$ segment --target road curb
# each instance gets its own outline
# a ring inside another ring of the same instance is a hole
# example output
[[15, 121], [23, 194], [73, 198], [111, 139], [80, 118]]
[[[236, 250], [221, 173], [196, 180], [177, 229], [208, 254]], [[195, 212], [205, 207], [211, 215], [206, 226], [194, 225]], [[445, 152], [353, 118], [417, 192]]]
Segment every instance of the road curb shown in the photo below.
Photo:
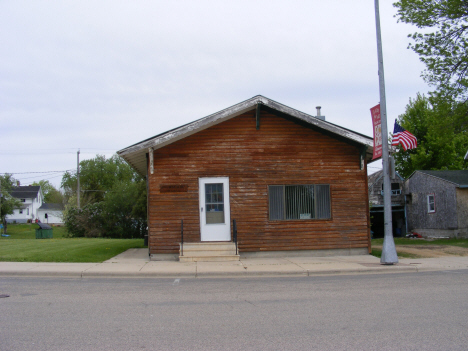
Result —
[[276, 277], [280, 276], [299, 277], [306, 277], [330, 275], [347, 275], [370, 274], [415, 273], [426, 271], [438, 271], [447, 269], [419, 269], [413, 266], [405, 266], [403, 267], [396, 267], [374, 268], [352, 269], [348, 270], [344, 269], [335, 269], [319, 271], [304, 270], [284, 271], [265, 271], [225, 272], [214, 271], [191, 273], [178, 273], [172, 272], [168, 273], [136, 272], [90, 272], [84, 271], [80, 272], [46, 271], [16, 271], [0, 272], [0, 277], [43, 277], [86, 278], [221, 278]]

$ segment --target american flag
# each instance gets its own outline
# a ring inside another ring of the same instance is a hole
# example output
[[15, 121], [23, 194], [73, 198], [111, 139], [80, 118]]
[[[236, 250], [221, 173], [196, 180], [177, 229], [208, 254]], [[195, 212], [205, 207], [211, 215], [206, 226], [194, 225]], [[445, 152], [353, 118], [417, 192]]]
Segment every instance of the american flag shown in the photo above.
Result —
[[414, 135], [407, 131], [398, 124], [395, 119], [395, 121], [392, 142], [392, 146], [398, 146], [400, 143], [405, 151], [408, 149], [413, 149], [417, 147], [417, 139]]

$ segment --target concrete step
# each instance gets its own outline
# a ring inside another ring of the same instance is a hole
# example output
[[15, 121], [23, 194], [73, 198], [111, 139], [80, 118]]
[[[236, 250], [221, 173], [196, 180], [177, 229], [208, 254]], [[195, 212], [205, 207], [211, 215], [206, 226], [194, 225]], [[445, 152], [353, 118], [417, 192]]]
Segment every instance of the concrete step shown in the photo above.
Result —
[[201, 242], [197, 243], [189, 242], [183, 244], [184, 251], [187, 250], [224, 250], [234, 249], [235, 251], [235, 244], [232, 242]]
[[183, 255], [186, 256], [217, 256], [230, 255], [234, 255], [236, 254], [235, 249], [234, 247], [234, 250], [186, 250], [184, 246], [183, 251]]
[[233, 261], [239, 261], [239, 255], [224, 255], [220, 256], [203, 256], [199, 257], [179, 256], [179, 261], [182, 262], [212, 262]]
[[183, 243], [183, 256], [179, 255], [179, 260], [182, 262], [211, 261], [226, 261], [239, 260], [239, 255], [236, 255], [236, 251], [235, 244], [231, 242], [200, 242], [198, 243]]

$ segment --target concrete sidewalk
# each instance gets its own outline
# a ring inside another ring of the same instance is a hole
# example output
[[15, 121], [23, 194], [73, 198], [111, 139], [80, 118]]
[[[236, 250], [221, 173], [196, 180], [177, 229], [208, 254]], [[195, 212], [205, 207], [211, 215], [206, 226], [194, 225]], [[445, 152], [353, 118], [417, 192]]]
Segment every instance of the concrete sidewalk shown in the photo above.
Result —
[[391, 273], [468, 269], [468, 257], [448, 256], [437, 258], [415, 259], [401, 259], [397, 265], [380, 265], [380, 259], [370, 255], [348, 256], [316, 257], [264, 258], [252, 258], [229, 262], [193, 262], [183, 263], [176, 261], [149, 261], [147, 249], [131, 249], [115, 257], [102, 263], [44, 263], [22, 262], [0, 262], [0, 276], [21, 276], [89, 278], [93, 277], [172, 278], [225, 277], [293, 276], [304, 276], [346, 274]]

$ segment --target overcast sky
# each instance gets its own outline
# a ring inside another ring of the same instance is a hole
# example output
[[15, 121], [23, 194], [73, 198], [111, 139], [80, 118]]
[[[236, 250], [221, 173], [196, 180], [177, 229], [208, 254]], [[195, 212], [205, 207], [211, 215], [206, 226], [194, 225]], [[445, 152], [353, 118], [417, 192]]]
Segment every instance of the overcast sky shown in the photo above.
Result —
[[[46, 178], [59, 187], [62, 173], [31, 173], [76, 169], [76, 154], [79, 148], [81, 161], [102, 154], [110, 157], [118, 150], [165, 131], [218, 111], [259, 94], [314, 116], [318, 104], [328, 121], [372, 137], [371, 108], [379, 102], [379, 95], [374, 0], [234, 1], [110, 1], [39, 1], [1, 0], [0, 5], [0, 173], [11, 173], [25, 185]], [[409, 99], [429, 89], [420, 77], [423, 66], [415, 53], [408, 49], [408, 34], [415, 31], [414, 27], [397, 22], [391, 0], [380, 0], [380, 5], [389, 131], [393, 130], [394, 119], [404, 111]], [[370, 172], [382, 167], [379, 161], [370, 165]]]

